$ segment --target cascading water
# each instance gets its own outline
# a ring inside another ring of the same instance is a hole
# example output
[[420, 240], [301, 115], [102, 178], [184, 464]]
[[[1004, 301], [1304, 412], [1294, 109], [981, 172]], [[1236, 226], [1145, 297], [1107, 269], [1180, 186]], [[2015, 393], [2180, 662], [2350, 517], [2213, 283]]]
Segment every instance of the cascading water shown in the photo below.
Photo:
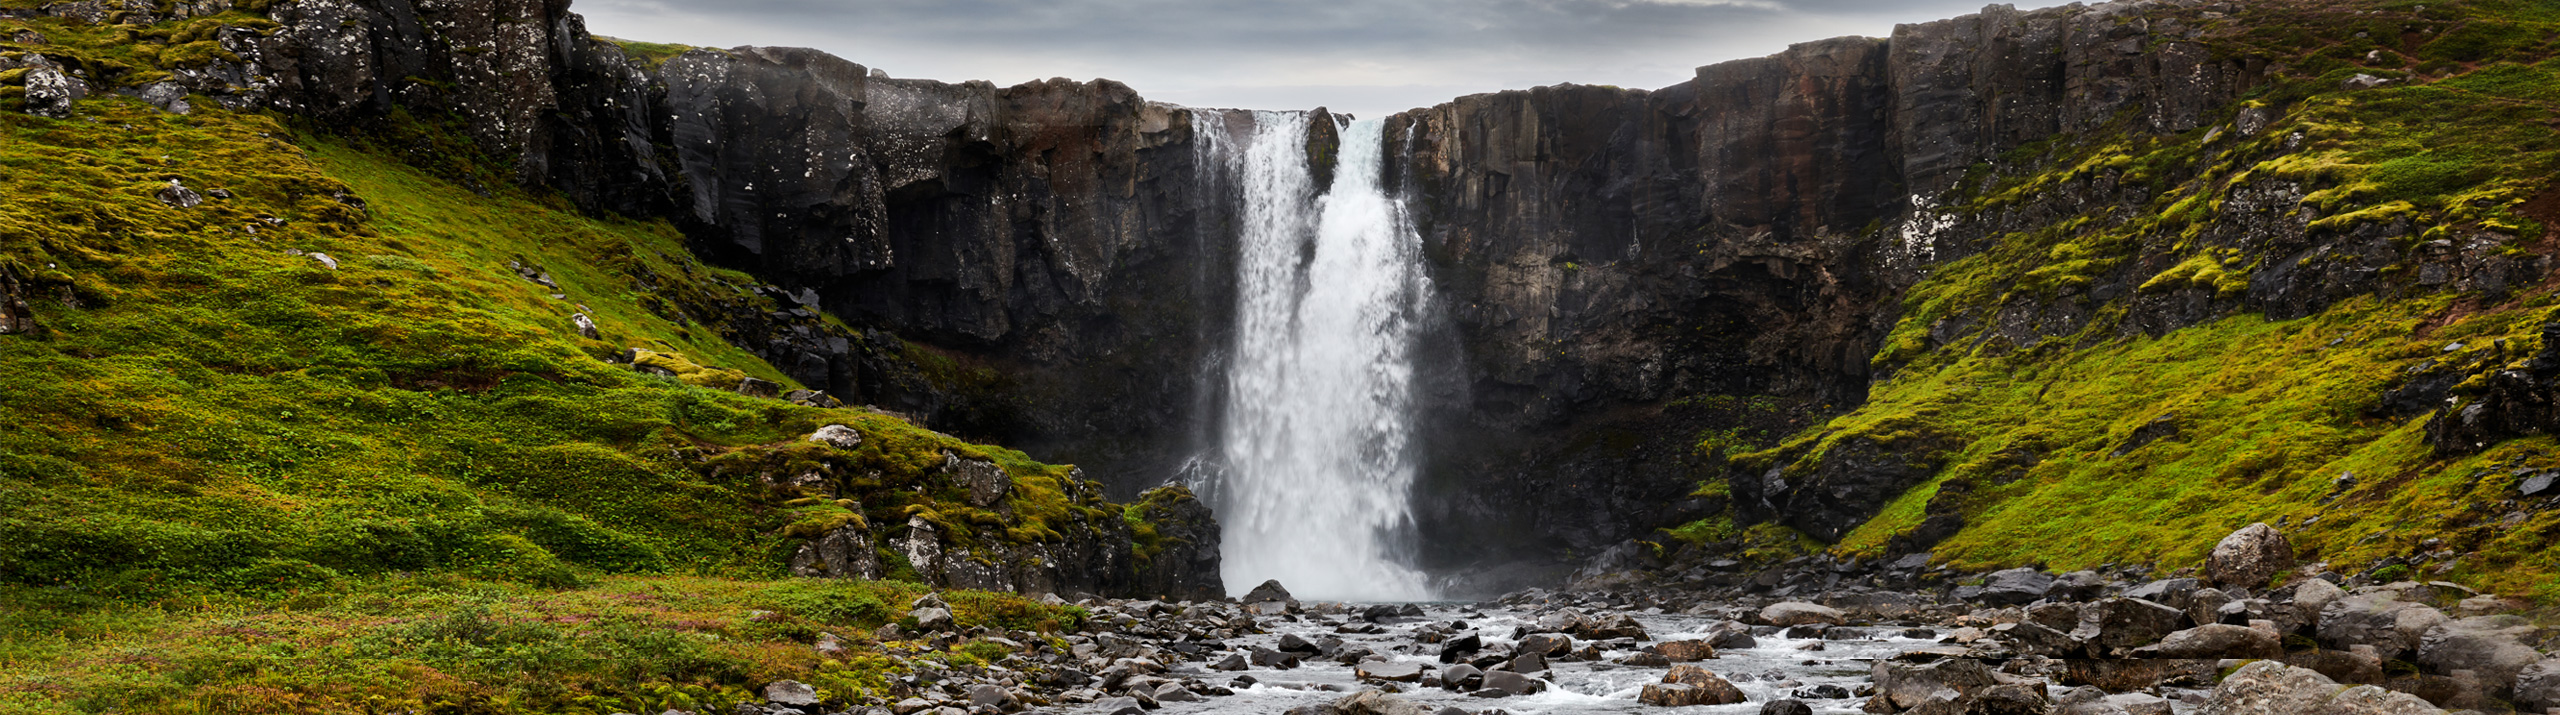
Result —
[[1381, 188], [1383, 121], [1363, 119], [1344, 128], [1333, 187], [1316, 196], [1306, 150], [1307, 121], [1333, 121], [1327, 115], [1257, 112], [1249, 140], [1233, 143], [1242, 200], [1236, 344], [1227, 369], [1227, 408], [1220, 435], [1225, 472], [1217, 488], [1225, 581], [1239, 591], [1276, 578], [1302, 597], [1347, 600], [1419, 600], [1431, 597], [1422, 574], [1398, 563], [1399, 534], [1410, 531], [1409, 494], [1416, 473], [1410, 452], [1413, 325], [1429, 292], [1418, 260], [1419, 244], [1398, 203]]

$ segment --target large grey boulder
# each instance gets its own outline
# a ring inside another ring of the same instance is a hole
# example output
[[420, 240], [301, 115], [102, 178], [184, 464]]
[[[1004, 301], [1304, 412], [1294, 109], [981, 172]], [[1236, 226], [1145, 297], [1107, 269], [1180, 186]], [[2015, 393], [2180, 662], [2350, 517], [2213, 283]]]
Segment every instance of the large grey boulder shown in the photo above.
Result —
[[1275, 579], [1266, 581], [1252, 589], [1239, 600], [1243, 603], [1248, 603], [1289, 602], [1294, 600], [1290, 592]]
[[2209, 578], [2218, 585], [2262, 589], [2275, 574], [2292, 569], [2295, 565], [2292, 546], [2285, 536], [2265, 523], [2255, 523], [2229, 534], [2217, 544], [2207, 559], [2205, 571]]
[[2274, 633], [2244, 626], [2221, 624], [2209, 624], [2168, 634], [2155, 646], [2146, 649], [2150, 657], [2184, 659], [2258, 659], [2282, 657], [2283, 651], [2280, 640]]
[[1997, 682], [1992, 670], [1977, 660], [1966, 658], [1944, 658], [1924, 663], [1897, 659], [1877, 661], [1871, 669], [1877, 696], [1890, 702], [1896, 712], [1917, 707], [1934, 699], [1951, 701]]
[[2192, 596], [2203, 585], [2198, 580], [2190, 578], [2173, 578], [2153, 581], [2125, 592], [2124, 597], [2141, 599], [2183, 610], [2189, 605]]
[[2560, 709], [2560, 659], [2546, 659], [2521, 670], [2513, 684], [2511, 701], [2527, 711]]
[[2541, 656], [2530, 644], [2541, 631], [2531, 622], [2519, 616], [2504, 615], [2468, 618], [2442, 623], [2421, 635], [2415, 661], [2437, 672], [2475, 671], [2480, 683], [2492, 697], [2507, 698], [2520, 672], [2542, 661]]
[[2319, 641], [2330, 647], [2343, 650], [2354, 645], [2371, 645], [2384, 660], [2401, 658], [2416, 651], [2425, 632], [2449, 620], [2440, 611], [2426, 605], [2393, 600], [2380, 596], [2350, 595], [2332, 602], [2322, 609], [2317, 628]]
[[2261, 660], [2241, 667], [2217, 685], [2200, 715], [2306, 715], [2325, 702], [2338, 688], [2338, 684], [2314, 671], [2288, 666], [2275, 661]]
[[2085, 638], [2101, 657], [2119, 649], [2127, 650], [2155, 642], [2171, 633], [2188, 627], [2188, 615], [2180, 609], [2152, 601], [2130, 597], [2108, 598], [2090, 605], [2083, 618], [2084, 627], [2094, 624], [2096, 632]]
[[2345, 590], [2324, 579], [2313, 578], [2304, 580], [2294, 587], [2292, 601], [2295, 613], [2301, 624], [2315, 625], [2319, 622], [2322, 610], [2329, 604], [2346, 596]]
[[1989, 605], [2000, 606], [2013, 606], [2024, 605], [2043, 598], [2055, 581], [2054, 577], [2037, 569], [2023, 567], [1993, 572], [1986, 578], [1979, 600]]

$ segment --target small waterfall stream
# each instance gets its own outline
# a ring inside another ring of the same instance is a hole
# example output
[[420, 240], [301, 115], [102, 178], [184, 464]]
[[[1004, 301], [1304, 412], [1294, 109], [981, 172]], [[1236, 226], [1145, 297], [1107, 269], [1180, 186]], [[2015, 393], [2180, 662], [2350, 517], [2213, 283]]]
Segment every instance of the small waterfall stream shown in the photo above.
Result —
[[1223, 527], [1223, 578], [1238, 594], [1267, 579], [1279, 579], [1302, 598], [1349, 600], [1420, 600], [1432, 596], [1421, 573], [1400, 564], [1412, 521], [1409, 498], [1416, 471], [1408, 447], [1412, 423], [1412, 348], [1416, 318], [1430, 292], [1419, 262], [1419, 241], [1397, 202], [1381, 188], [1383, 120], [1360, 120], [1344, 128], [1333, 187], [1318, 195], [1306, 151], [1307, 122], [1333, 119], [1304, 113], [1256, 112], [1249, 138], [1219, 138], [1242, 196], [1235, 347], [1228, 361], [1225, 417], [1218, 434], [1224, 471], [1213, 493]]

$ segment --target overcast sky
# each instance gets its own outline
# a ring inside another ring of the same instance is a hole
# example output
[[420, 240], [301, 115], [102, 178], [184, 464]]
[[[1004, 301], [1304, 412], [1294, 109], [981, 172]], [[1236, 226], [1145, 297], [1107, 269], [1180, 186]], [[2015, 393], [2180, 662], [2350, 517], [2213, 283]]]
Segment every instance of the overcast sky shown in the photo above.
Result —
[[[1430, 105], [1464, 94], [1569, 82], [1659, 89], [1691, 78], [1697, 65], [1774, 53], [1793, 43], [1845, 35], [1887, 36], [1896, 23], [1935, 20], [1976, 12], [1982, 0], [576, 0], [594, 33], [621, 38], [705, 46], [773, 45], [815, 47], [896, 76], [954, 81], [984, 79], [1007, 85], [1050, 77], [1118, 79], [1153, 100], [1203, 107], [1306, 109], [1320, 106], [1364, 116]], [[2021, 8], [2061, 4], [2028, 0]]]

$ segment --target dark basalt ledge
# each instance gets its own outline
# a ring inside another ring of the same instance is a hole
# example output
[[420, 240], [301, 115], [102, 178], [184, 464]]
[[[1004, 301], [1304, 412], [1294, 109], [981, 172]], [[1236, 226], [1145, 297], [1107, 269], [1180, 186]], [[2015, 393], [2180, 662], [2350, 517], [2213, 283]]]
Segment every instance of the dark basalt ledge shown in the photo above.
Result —
[[[1424, 357], [1421, 558], [1428, 566], [1531, 577], [1541, 569], [1492, 569], [1497, 561], [1555, 562], [1723, 507], [1686, 494], [1716, 467], [1691, 455], [1699, 430], [1744, 427], [1782, 434], [1863, 401], [1879, 339], [1894, 322], [1901, 293], [1933, 265], [1969, 254], [2000, 233], [2077, 212], [2061, 198], [1994, 217], [1945, 217], [1927, 210], [1970, 167], [2030, 141], [2123, 120], [2164, 133], [2194, 128], [2260, 79], [2262, 62], [2210, 54], [2178, 20], [2194, 3], [2150, 2], [1985, 13], [1898, 28], [1890, 39], [1842, 38], [1700, 69], [1696, 80], [1653, 91], [1567, 85], [1468, 97], [1389, 118], [1387, 181], [1410, 196], [1440, 294]], [[588, 210], [677, 220], [700, 252], [844, 320], [850, 331], [807, 318], [766, 320], [728, 336], [816, 388], [917, 416], [939, 430], [1022, 448], [1045, 461], [1081, 464], [1123, 499], [1162, 480], [1203, 447], [1216, 420], [1218, 353], [1230, 342], [1235, 208], [1193, 144], [1193, 110], [1150, 103], [1117, 82], [1049, 80], [1012, 87], [893, 79], [816, 51], [786, 48], [694, 50], [652, 67], [589, 35], [563, 0], [457, 0], [425, 6], [391, 0], [289, 0], [268, 11], [285, 29], [225, 45], [273, 76], [260, 101], [329, 124], [362, 126], [392, 115], [451, 116], [521, 181], [562, 191]], [[1736, 511], [1825, 535], [1854, 524], [1928, 471], [1924, 459], [1884, 450], [1861, 458], [1898, 468], [1825, 470], [1805, 484], [1734, 478]], [[2156, 306], [2162, 328], [2230, 308], [2207, 301]], [[2306, 275], [2270, 303], [2318, 301], [2343, 289]], [[2087, 317], [2062, 308], [2015, 321], [2022, 331], [2057, 329]], [[1314, 122], [1308, 156], [1328, 165], [1338, 134]], [[1712, 396], [1758, 396], [1776, 410], [1729, 410]], [[2111, 188], [2086, 187], [2067, 199], [2124, 202]]]

